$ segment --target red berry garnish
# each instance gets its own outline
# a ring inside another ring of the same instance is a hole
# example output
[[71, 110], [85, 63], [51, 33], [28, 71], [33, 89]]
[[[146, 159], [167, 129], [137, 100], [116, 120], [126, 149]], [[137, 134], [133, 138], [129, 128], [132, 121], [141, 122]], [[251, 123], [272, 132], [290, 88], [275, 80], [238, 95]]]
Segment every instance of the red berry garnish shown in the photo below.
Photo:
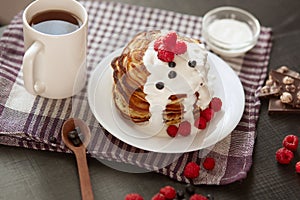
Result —
[[206, 128], [207, 120], [202, 116], [201, 116], [194, 122], [194, 126], [198, 128], [199, 129], [205, 129]]
[[200, 115], [204, 117], [208, 123], [213, 117], [214, 115], [214, 110], [210, 108], [206, 108], [205, 110], [201, 111]]
[[213, 97], [209, 105], [210, 106], [208, 107], [212, 109], [216, 112], [220, 111], [222, 106], [222, 102], [220, 98], [216, 97]]
[[172, 31], [165, 36], [158, 38], [154, 43], [154, 50], [158, 52], [157, 57], [164, 62], [171, 62], [174, 60], [175, 54], [182, 54], [186, 52], [187, 50], [187, 46], [185, 42], [183, 41], [177, 41], [177, 36], [176, 32]]
[[208, 200], [208, 198], [202, 195], [198, 194], [195, 194], [191, 196], [189, 200]]
[[174, 49], [174, 53], [177, 54], [184, 54], [187, 50], [187, 46], [185, 42], [183, 41], [178, 41], [177, 40], [176, 45]]
[[160, 49], [163, 49], [163, 38], [161, 37], [157, 39], [154, 44], [154, 50], [157, 51]]
[[193, 179], [198, 177], [200, 172], [200, 167], [197, 163], [193, 162], [190, 162], [185, 166], [184, 171], [184, 176], [187, 178]]
[[288, 135], [284, 138], [283, 142], [283, 146], [288, 149], [292, 151], [296, 151], [298, 146], [299, 140], [297, 136], [295, 135]]
[[173, 187], [169, 186], [166, 186], [162, 188], [161, 187], [160, 192], [163, 196], [164, 195], [165, 198], [168, 199], [174, 199], [176, 196], [176, 191]]
[[170, 31], [167, 35], [163, 37], [163, 42], [165, 49], [165, 50], [170, 51], [174, 52], [173, 51], [174, 47], [175, 49], [177, 39], [177, 35], [176, 32], [172, 31]]
[[166, 131], [167, 131], [167, 134], [171, 137], [175, 137], [177, 135], [178, 129], [176, 125], [169, 125]]
[[203, 167], [207, 170], [211, 170], [214, 169], [215, 166], [215, 162], [214, 158], [209, 157], [205, 158], [205, 159], [203, 163]]
[[125, 197], [125, 200], [144, 200], [142, 196], [140, 194], [134, 193], [129, 193], [131, 194], [127, 194]]
[[276, 160], [281, 164], [289, 164], [293, 158], [294, 156], [293, 152], [288, 149], [287, 149], [284, 147], [281, 148], [276, 151]]
[[178, 129], [178, 133], [183, 136], [188, 136], [191, 132], [191, 126], [190, 122], [186, 121], [184, 121], [180, 123]]
[[158, 53], [157, 55], [160, 60], [164, 62], [172, 62], [174, 60], [175, 54], [172, 52], [160, 49], [159, 48]]
[[165, 196], [162, 194], [158, 193], [154, 195], [151, 199], [152, 200], [166, 200]]
[[300, 173], [300, 161], [298, 161], [295, 166], [296, 173]]

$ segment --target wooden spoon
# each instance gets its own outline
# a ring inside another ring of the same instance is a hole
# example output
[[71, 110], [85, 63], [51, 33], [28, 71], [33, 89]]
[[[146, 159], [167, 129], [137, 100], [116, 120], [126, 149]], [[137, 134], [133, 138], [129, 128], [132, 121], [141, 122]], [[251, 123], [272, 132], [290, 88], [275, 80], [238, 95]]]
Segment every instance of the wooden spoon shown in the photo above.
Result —
[[[90, 140], [91, 136], [89, 127], [87, 126], [85, 122], [79, 119], [75, 118], [70, 118], [64, 122], [61, 133], [62, 135], [62, 139], [63, 141], [69, 149], [73, 151], [75, 155], [77, 163], [80, 182], [82, 200], [92, 200], [94, 199], [89, 173], [86, 156], [86, 148]], [[79, 127], [80, 131], [84, 134], [84, 140], [80, 146], [76, 147], [68, 138], [68, 133], [73, 130], [76, 128], [74, 127]]]

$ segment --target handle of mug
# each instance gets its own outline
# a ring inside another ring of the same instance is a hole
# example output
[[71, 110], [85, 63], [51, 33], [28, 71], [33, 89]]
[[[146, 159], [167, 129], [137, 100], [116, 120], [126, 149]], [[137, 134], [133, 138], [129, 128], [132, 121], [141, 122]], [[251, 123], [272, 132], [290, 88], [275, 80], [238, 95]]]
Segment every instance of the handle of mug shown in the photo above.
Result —
[[38, 95], [38, 94], [42, 93], [45, 89], [44, 85], [38, 81], [36, 83], [34, 72], [34, 65], [35, 59], [37, 55], [41, 50], [43, 48], [43, 44], [41, 42], [37, 41], [35, 41], [27, 50], [24, 55], [23, 60], [23, 76], [25, 88], [32, 94]]

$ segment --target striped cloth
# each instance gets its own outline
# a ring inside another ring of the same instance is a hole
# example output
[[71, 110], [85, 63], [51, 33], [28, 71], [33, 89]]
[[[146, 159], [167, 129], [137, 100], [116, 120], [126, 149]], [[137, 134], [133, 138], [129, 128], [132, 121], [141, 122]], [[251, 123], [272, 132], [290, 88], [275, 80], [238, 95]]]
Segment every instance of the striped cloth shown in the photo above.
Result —
[[[259, 116], [260, 102], [254, 95], [255, 91], [262, 85], [266, 76], [271, 46], [271, 29], [263, 26], [257, 45], [243, 57], [224, 59], [237, 73], [244, 88], [246, 100], [244, 113], [242, 119], [232, 133], [211, 148], [180, 154], [155, 153], [136, 148], [121, 141], [103, 129], [91, 112], [88, 104], [86, 90], [74, 97], [61, 100], [48, 99], [28, 94], [23, 87], [23, 83], [21, 66], [24, 53], [21, 12], [12, 21], [5, 31], [0, 41], [0, 143], [5, 145], [18, 146], [28, 148], [61, 152], [70, 152], [61, 141], [60, 131], [63, 123], [68, 117], [77, 117], [87, 121], [92, 133], [92, 141], [89, 146], [89, 155], [100, 160], [107, 160], [121, 162], [141, 167], [142, 169], [154, 171], [168, 176], [182, 182], [193, 182], [193, 184], [227, 184], [245, 178], [252, 164], [252, 156], [256, 133], [256, 123]], [[85, 1], [81, 2], [87, 10], [89, 15], [88, 54], [88, 75], [101, 60], [111, 52], [125, 45], [136, 33], [146, 29], [162, 29], [173, 30], [195, 38], [201, 38], [201, 27], [202, 17], [194, 16], [163, 10], [130, 5], [112, 2]], [[199, 177], [193, 180], [189, 180], [183, 176], [183, 169], [188, 162], [193, 161], [201, 165], [205, 156], [213, 157], [216, 161], [216, 167], [211, 171], [202, 170]]]

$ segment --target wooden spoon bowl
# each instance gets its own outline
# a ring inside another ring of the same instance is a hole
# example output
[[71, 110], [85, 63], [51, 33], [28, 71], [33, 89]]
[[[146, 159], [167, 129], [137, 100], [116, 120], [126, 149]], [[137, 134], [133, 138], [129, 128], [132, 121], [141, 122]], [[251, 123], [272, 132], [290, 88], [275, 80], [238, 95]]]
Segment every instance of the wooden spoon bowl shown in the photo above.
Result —
[[[62, 139], [63, 141], [69, 149], [73, 151], [75, 155], [77, 163], [79, 176], [80, 180], [80, 184], [81, 190], [82, 200], [92, 200], [94, 199], [92, 189], [89, 173], [86, 156], [86, 147], [88, 146], [91, 136], [89, 127], [87, 126], [85, 122], [80, 119], [74, 118], [70, 118], [64, 122], [61, 133], [62, 135]], [[84, 139], [80, 145], [78, 146], [74, 146], [74, 144], [69, 140], [68, 135], [69, 132], [74, 130], [78, 126], [82, 134], [84, 134]]]

